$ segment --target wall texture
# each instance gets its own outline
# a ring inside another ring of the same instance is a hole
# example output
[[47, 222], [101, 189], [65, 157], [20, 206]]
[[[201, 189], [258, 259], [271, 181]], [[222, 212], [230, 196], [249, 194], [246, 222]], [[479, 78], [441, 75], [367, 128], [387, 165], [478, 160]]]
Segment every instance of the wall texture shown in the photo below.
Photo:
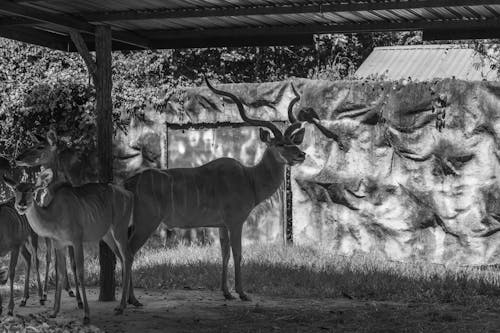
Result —
[[[500, 85], [496, 83], [450, 80], [406, 84], [369, 82], [337, 82], [297, 80], [294, 83], [302, 97], [297, 110], [302, 107], [313, 107], [323, 120], [322, 124], [337, 134], [339, 143], [324, 137], [314, 126], [307, 124], [307, 133], [302, 147], [308, 155], [306, 162], [292, 170], [294, 241], [298, 243], [324, 243], [345, 254], [361, 251], [375, 253], [394, 260], [424, 260], [441, 263], [482, 264], [499, 262], [500, 198], [498, 139], [500, 128]], [[182, 104], [171, 101], [166, 118], [175, 121], [188, 119], [192, 122], [237, 121], [234, 105], [210, 94], [206, 88], [188, 90]], [[286, 106], [291, 96], [289, 82], [263, 84], [225, 85], [224, 89], [239, 93], [252, 114], [275, 120], [285, 120]], [[447, 125], [441, 132], [435, 128], [437, 112]]]

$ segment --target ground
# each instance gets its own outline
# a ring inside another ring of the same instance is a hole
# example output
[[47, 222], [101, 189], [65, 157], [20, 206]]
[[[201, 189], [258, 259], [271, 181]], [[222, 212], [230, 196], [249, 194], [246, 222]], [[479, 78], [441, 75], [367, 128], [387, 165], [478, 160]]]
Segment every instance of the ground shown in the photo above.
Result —
[[[124, 315], [117, 316], [112, 313], [117, 302], [105, 303], [96, 301], [98, 290], [92, 287], [88, 292], [90, 304], [92, 326], [86, 328], [87, 331], [95, 331], [99, 328], [106, 332], [238, 332], [496, 332], [500, 329], [500, 309], [492, 308], [487, 311], [471, 309], [469, 305], [410, 303], [364, 301], [347, 298], [294, 298], [260, 295], [253, 295], [252, 302], [244, 302], [239, 300], [225, 301], [220, 292], [207, 290], [162, 290], [148, 291], [141, 289], [136, 290], [139, 298], [145, 305], [141, 308], [129, 308]], [[46, 319], [50, 327], [65, 327], [74, 332], [81, 321], [82, 311], [77, 309], [75, 300], [64, 295], [61, 313], [56, 320]], [[25, 327], [30, 327], [29, 321], [44, 321], [53, 302], [43, 307], [38, 306], [36, 298], [31, 298], [26, 308], [20, 308], [16, 305], [16, 318], [9, 320], [7, 316], [2, 318], [4, 325], [15, 322], [26, 321]], [[27, 329], [26, 333], [38, 331]], [[52, 301], [53, 293], [48, 297]]]

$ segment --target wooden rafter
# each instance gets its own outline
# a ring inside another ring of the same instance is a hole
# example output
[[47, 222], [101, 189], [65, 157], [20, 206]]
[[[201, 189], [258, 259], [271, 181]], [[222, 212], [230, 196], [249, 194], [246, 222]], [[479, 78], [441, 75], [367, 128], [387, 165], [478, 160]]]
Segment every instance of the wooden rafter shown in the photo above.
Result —
[[219, 37], [212, 37], [208, 38], [203, 36], [188, 38], [175, 38], [151, 40], [151, 44], [152, 48], [157, 49], [191, 48], [216, 47], [232, 47], [255, 46], [271, 46], [294, 45], [313, 45], [313, 34], [288, 34], [278, 35], [263, 35], [247, 36], [244, 38], [235, 35]]
[[[108, 21], [138, 20], [157, 19], [180, 18], [213, 17], [226, 17], [264, 15], [276, 15], [310, 13], [327, 13], [344, 12], [367, 11], [412, 9], [465, 6], [471, 5], [471, 0], [421, 0], [419, 1], [397, 1], [353, 3], [317, 4], [307, 4], [282, 6], [278, 5], [242, 6], [201, 8], [183, 9], [167, 9], [145, 10], [138, 11], [134, 10], [103, 12], [94, 12], [82, 13], [82, 17], [91, 22]], [[475, 0], [473, 5], [499, 5], [500, 1], [496, 0]]]
[[197, 30], [193, 29], [185, 30], [150, 30], [140, 31], [140, 33], [147, 34], [154, 44], [154, 40], [170, 40], [183, 39], [235, 37], [246, 38], [249, 36], [272, 36], [301, 35], [325, 33], [339, 33], [360, 32], [383, 31], [394, 31], [436, 29], [488, 29], [497, 29], [500, 24], [500, 18], [493, 19], [471, 20], [464, 21], [458, 20], [422, 21], [390, 22], [383, 22], [360, 24], [356, 23], [342, 24], [310, 24], [290, 26], [276, 26], [249, 28], [222, 28]]
[[[32, 7], [22, 5], [8, 1], [0, 1], [0, 12], [7, 13], [16, 17], [32, 20], [35, 22], [53, 25], [61, 29], [66, 32], [70, 29], [72, 29], [91, 34], [94, 34], [96, 26], [84, 20], [66, 15], [59, 15]], [[133, 33], [121, 32], [113, 33], [114, 40], [128, 44], [145, 48], [149, 48], [149, 41]]]
[[[42, 5], [35, 7], [22, 4], [37, 1], [35, 0], [0, 1], [0, 14], [6, 13], [11, 15], [0, 17], [0, 36], [69, 51], [76, 51], [75, 46], [69, 37], [70, 31], [74, 30], [79, 31], [83, 38], [81, 45], [86, 45], [89, 50], [94, 50], [94, 38], [96, 26], [102, 25], [109, 21], [120, 20], [134, 20], [163, 19], [167, 24], [170, 18], [192, 18], [191, 22], [196, 22], [196, 18], [210, 17], [266, 15], [282, 15], [298, 13], [312, 14], [329, 13], [331, 17], [345, 17], [357, 16], [360, 20], [348, 20], [342, 23], [335, 23], [336, 19], [332, 19], [331, 24], [316, 23], [305, 20], [303, 24], [291, 25], [279, 25], [265, 24], [266, 20], [259, 18], [263, 25], [256, 26], [252, 24], [240, 27], [231, 26], [220, 28], [184, 29], [180, 30], [169, 28], [162, 30], [134, 28], [132, 32], [118, 29], [121, 24], [115, 23], [112, 43], [113, 49], [172, 48], [235, 46], [303, 45], [312, 44], [312, 34], [385, 31], [420, 30], [438, 32], [456, 30], [460, 33], [455, 38], [465, 38], [467, 29], [475, 30], [473, 36], [487, 37], [497, 30], [500, 22], [500, 11], [497, 10], [500, 0], [455, 0], [359, 1], [329, 2], [325, 4], [312, 3], [288, 5], [262, 5], [244, 6], [204, 7], [176, 9], [109, 11], [102, 11], [98, 13], [74, 12], [70, 15], [43, 9]], [[496, 18], [481, 18], [475, 6], [482, 6]], [[43, 0], [44, 4], [50, 2], [52, 8], [57, 8], [59, 2], [65, 0]], [[442, 15], [438, 8], [445, 9], [453, 15], [451, 20]], [[408, 19], [404, 12], [416, 15], [412, 19]], [[147, 26], [163, 26], [149, 22]], [[375, 15], [379, 18], [371, 21], [371, 15]], [[141, 26], [142, 22], [137, 22], [137, 27]], [[387, 13], [394, 15], [389, 18]]]
[[5, 18], [0, 18], [0, 27], [7, 26], [27, 26], [35, 24], [38, 21], [31, 20], [33, 19], [28, 19], [21, 17], [7, 17]]
[[64, 51], [68, 51], [70, 42], [68, 38], [64, 36], [49, 32], [39, 30], [29, 27], [2, 27], [0, 30], [0, 37], [3, 37], [16, 40], [23, 42], [41, 46], [47, 47], [58, 50]]
[[432, 29], [428, 30], [423, 30], [423, 39], [427, 41], [430, 40], [445, 40], [468, 39], [477, 39], [496, 38], [500, 38], [500, 31], [497, 29], [464, 29], [460, 30], [446, 29]]

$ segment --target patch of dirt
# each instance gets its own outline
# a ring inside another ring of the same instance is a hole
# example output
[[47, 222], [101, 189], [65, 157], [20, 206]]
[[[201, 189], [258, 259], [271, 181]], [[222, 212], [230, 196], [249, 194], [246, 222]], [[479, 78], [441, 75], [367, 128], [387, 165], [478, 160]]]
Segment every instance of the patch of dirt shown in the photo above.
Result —
[[[106, 332], [141, 332], [290, 332], [492, 332], [497, 332], [500, 325], [500, 309], [475, 309], [454, 304], [429, 304], [359, 301], [346, 298], [332, 299], [285, 298], [251, 294], [253, 300], [247, 303], [239, 300], [225, 301], [220, 292], [204, 290], [161, 290], [149, 291], [137, 289], [136, 294], [145, 307], [138, 308], [129, 307], [123, 315], [114, 315], [113, 310], [117, 302], [97, 302], [98, 289], [89, 287], [88, 294], [92, 326], [84, 328], [87, 332], [102, 330]], [[36, 320], [41, 323], [48, 315], [53, 303], [53, 293], [50, 293], [48, 305], [39, 307], [37, 297], [31, 297], [26, 308], [19, 308], [17, 299], [15, 311], [16, 317], [10, 319], [3, 316], [0, 331], [4, 331], [8, 323]], [[83, 317], [83, 311], [76, 308], [76, 300], [63, 293], [63, 298], [61, 311], [57, 319], [48, 319], [46, 323], [52, 327], [67, 328], [66, 331], [81, 331], [77, 328]], [[39, 333], [44, 330], [32, 330]]]

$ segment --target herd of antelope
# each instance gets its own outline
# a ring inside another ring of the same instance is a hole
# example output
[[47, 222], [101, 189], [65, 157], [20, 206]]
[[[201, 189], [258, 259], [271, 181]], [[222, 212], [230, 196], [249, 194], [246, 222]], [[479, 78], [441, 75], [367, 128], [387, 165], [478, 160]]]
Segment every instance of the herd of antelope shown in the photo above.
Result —
[[[114, 313], [121, 314], [128, 304], [141, 306], [134, 293], [131, 269], [135, 254], [162, 222], [170, 228], [218, 227], [219, 231], [223, 265], [222, 270], [221, 288], [225, 299], [234, 299], [227, 285], [227, 268], [232, 248], [235, 273], [235, 289], [242, 300], [249, 300], [243, 289], [241, 275], [241, 237], [243, 224], [252, 210], [260, 203], [270, 197], [283, 182], [285, 166], [298, 164], [305, 160], [305, 154], [298, 146], [302, 143], [305, 130], [302, 126], [303, 120], [315, 124], [323, 134], [330, 136], [330, 132], [319, 124], [318, 116], [310, 109], [301, 110], [296, 118], [292, 111], [294, 105], [300, 98], [292, 84], [294, 96], [288, 107], [288, 116], [291, 124], [283, 133], [270, 121], [251, 119], [246, 115], [243, 104], [235, 95], [215, 88], [206, 80], [207, 85], [213, 93], [231, 99], [236, 105], [241, 117], [248, 125], [260, 127], [260, 138], [267, 146], [262, 158], [257, 165], [248, 167], [231, 158], [220, 158], [196, 168], [156, 169], [144, 169], [120, 184], [89, 183], [77, 186], [71, 182], [62, 162], [63, 155], [55, 132], [49, 131], [48, 135], [15, 159], [15, 167], [44, 166], [35, 183], [19, 182], [4, 174], [4, 182], [14, 191], [14, 198], [0, 206], [0, 255], [11, 254], [9, 273], [11, 295], [8, 307], [8, 314], [12, 315], [14, 306], [13, 295], [13, 283], [19, 251], [27, 264], [24, 294], [21, 305], [25, 305], [29, 295], [29, 277], [32, 258], [35, 262], [35, 268], [41, 305], [45, 303], [52, 245], [55, 249], [56, 263], [56, 287], [54, 307], [50, 316], [55, 317], [59, 311], [63, 285], [71, 296], [66, 269], [66, 247], [75, 278], [76, 295], [79, 307], [84, 309], [84, 324], [90, 321], [88, 304], [85, 291], [83, 242], [105, 241], [121, 262], [123, 278], [122, 298]], [[45, 237], [47, 245], [45, 287], [41, 286], [37, 249], [38, 237]], [[6, 282], [5, 272], [0, 272], [0, 282]], [[0, 161], [0, 165], [9, 165], [9, 161]]]

